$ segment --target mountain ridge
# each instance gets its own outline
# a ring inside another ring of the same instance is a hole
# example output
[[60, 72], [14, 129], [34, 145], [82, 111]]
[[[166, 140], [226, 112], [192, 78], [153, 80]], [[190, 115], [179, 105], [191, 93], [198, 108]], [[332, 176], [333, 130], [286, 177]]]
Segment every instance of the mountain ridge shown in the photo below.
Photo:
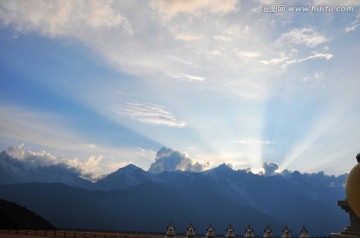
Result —
[[132, 164], [131, 164], [119, 169], [100, 180], [94, 183], [95, 188], [105, 190], [119, 189], [123, 189], [138, 185], [143, 183], [149, 181], [151, 176], [143, 170], [140, 168]]
[[[287, 171], [282, 174], [274, 174], [267, 176], [256, 174], [243, 170], [234, 170], [225, 164], [206, 171], [199, 172], [175, 170], [158, 173], [151, 173], [133, 165], [123, 167], [94, 183], [83, 183], [83, 179], [77, 179], [81, 175], [73, 170], [68, 171], [62, 165], [40, 170], [27, 170], [15, 162], [11, 165], [12, 157], [5, 157], [6, 165], [17, 169], [13, 169], [9, 175], [16, 178], [18, 170], [25, 175], [26, 180], [21, 183], [0, 180], [1, 187], [0, 198], [11, 200], [31, 208], [41, 214], [45, 212], [48, 219], [59, 227], [70, 225], [65, 217], [73, 217], [81, 220], [82, 222], [73, 221], [77, 228], [95, 228], [95, 220], [102, 229], [117, 229], [117, 223], [111, 219], [119, 220], [124, 225], [122, 229], [150, 229], [150, 226], [140, 225], [139, 222], [148, 222], [145, 218], [150, 219], [153, 228], [159, 231], [171, 221], [178, 223], [177, 227], [186, 227], [190, 221], [200, 227], [207, 227], [212, 218], [225, 227], [224, 221], [248, 223], [253, 220], [255, 226], [262, 230], [261, 224], [266, 223], [262, 218], [275, 222], [274, 228], [286, 225], [293, 227], [306, 225], [312, 234], [323, 235], [343, 229], [347, 223], [346, 214], [337, 207], [337, 201], [345, 197], [344, 186], [346, 176], [328, 176], [323, 173], [311, 174], [302, 174], [296, 171], [291, 173]], [[37, 197], [36, 193], [40, 193], [46, 199], [41, 205], [32, 202], [42, 201], [42, 197]], [[59, 205], [59, 198], [62, 202], [63, 209], [53, 208], [54, 204]], [[0, 156], [0, 175], [5, 167]], [[221, 220], [214, 217], [213, 211], [221, 215]], [[68, 210], [75, 204], [77, 208], [76, 212]], [[45, 173], [54, 170], [56, 177]], [[63, 214], [59, 219], [53, 214]], [[231, 219], [226, 219], [226, 214], [231, 214]], [[156, 217], [157, 222], [153, 221], [150, 217]], [[30, 188], [36, 188], [34, 193]], [[233, 211], [244, 215], [240, 216]]]
[[[162, 232], [167, 224], [171, 221], [184, 230], [190, 222], [197, 224], [198, 229], [205, 230], [208, 223], [212, 223], [219, 227], [225, 229], [229, 222], [235, 222], [243, 224], [251, 221], [259, 229], [270, 221], [274, 228], [281, 229], [281, 222], [275, 219], [248, 207], [243, 207], [232, 204], [224, 197], [208, 190], [192, 190], [197, 196], [190, 197], [182, 190], [174, 189], [162, 184], [148, 183], [135, 186], [126, 190], [96, 191], [76, 188], [61, 184], [29, 183], [31, 184], [0, 185], [0, 194], [9, 200], [13, 200], [20, 204], [24, 204], [28, 207], [54, 222], [57, 227], [101, 229], [114, 229], [140, 231], [153, 231]], [[206, 202], [198, 195], [205, 191], [208, 198]], [[30, 200], [28, 196], [30, 189], [32, 192]], [[243, 211], [247, 213], [246, 217], [242, 216]], [[218, 206], [219, 202], [223, 202], [223, 206]], [[208, 206], [198, 206], [204, 203]], [[205, 211], [211, 209], [211, 214]], [[57, 201], [57, 205], [51, 205]]]
[[[254, 174], [250, 171], [246, 170], [233, 170], [230, 165], [224, 163], [210, 169], [201, 171], [184, 171], [182, 170], [164, 171], [160, 173], [153, 173], [150, 169], [146, 171], [132, 163], [120, 168], [113, 172], [103, 176], [94, 182], [82, 176], [80, 172], [75, 169], [64, 164], [56, 164], [41, 166], [34, 168], [26, 168], [23, 164], [24, 162], [6, 153], [6, 151], [2, 151], [0, 154], [0, 184], [8, 184], [30, 182], [49, 182], [53, 183], [59, 182], [67, 184], [71, 186], [76, 186], [91, 189], [92, 184], [95, 184], [103, 180], [108, 180], [109, 178], [134, 173], [142, 174], [144, 177], [148, 177], [150, 179], [156, 179], [157, 175], [166, 172], [185, 172], [209, 174], [216, 173], [228, 173], [232, 174], [237, 173], [245, 173]], [[321, 182], [325, 184], [339, 187], [345, 184], [347, 173], [336, 176], [332, 175], [327, 175], [323, 172], [309, 174], [296, 171], [283, 170], [285, 171], [270, 176], [279, 176], [292, 180], [295, 184], [296, 178], [309, 180]], [[159, 151], [166, 151], [170, 149], [164, 147]], [[262, 176], [260, 173], [258, 176]]]

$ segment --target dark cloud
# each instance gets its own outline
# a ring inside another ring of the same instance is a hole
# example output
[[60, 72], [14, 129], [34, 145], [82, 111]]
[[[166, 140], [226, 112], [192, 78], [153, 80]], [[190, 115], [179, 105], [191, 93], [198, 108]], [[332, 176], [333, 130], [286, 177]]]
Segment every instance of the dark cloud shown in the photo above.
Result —
[[197, 162], [193, 162], [190, 158], [188, 158], [186, 154], [175, 151], [170, 148], [163, 147], [162, 149], [158, 151], [156, 155], [155, 162], [151, 164], [149, 171], [149, 172], [154, 173], [160, 173], [166, 171], [174, 171], [178, 170], [185, 171], [199, 172], [205, 169], [209, 165], [203, 165]]
[[271, 163], [265, 162], [263, 163], [261, 168], [262, 168], [264, 172], [263, 173], [264, 176], [271, 176], [276, 174], [276, 171], [280, 169], [279, 165], [275, 163]]

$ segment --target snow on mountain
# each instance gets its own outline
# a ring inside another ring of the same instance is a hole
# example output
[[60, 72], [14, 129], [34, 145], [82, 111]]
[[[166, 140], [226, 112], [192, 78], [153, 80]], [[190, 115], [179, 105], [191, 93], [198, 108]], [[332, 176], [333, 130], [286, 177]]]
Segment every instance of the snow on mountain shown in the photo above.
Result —
[[0, 152], [0, 184], [6, 184], [25, 183], [34, 182], [57, 183], [63, 183], [72, 186], [87, 188], [89, 188], [92, 186], [92, 182], [89, 181], [80, 177], [80, 173], [74, 168], [70, 168], [63, 164], [55, 164], [46, 166], [36, 167], [28, 167], [24, 165], [24, 161], [15, 158], [10, 156], [5, 152]]
[[[314, 174], [303, 174], [297, 171], [287, 171], [280, 173], [267, 173], [267, 175], [255, 174], [246, 170], [233, 170], [230, 165], [223, 164], [210, 170], [194, 172], [190, 171], [174, 170], [175, 166], [170, 167], [170, 171], [166, 170], [158, 173], [145, 171], [132, 164], [123, 167], [94, 183], [82, 178], [77, 170], [60, 164], [35, 168], [27, 168], [18, 160], [2, 152], [0, 156], [0, 184], [10, 184], [35, 182], [56, 183], [62, 183], [67, 185], [95, 190], [120, 191], [135, 191], [146, 199], [145, 194], [152, 193], [149, 189], [161, 187], [164, 191], [171, 191], [177, 194], [181, 194], [183, 206], [199, 207], [198, 211], [205, 212], [208, 208], [203, 207], [206, 203], [200, 202], [208, 200], [210, 196], [217, 197], [220, 211], [220, 207], [226, 206], [247, 209], [258, 212], [290, 226], [307, 225], [309, 229], [318, 232], [322, 230], [327, 231], [335, 228], [339, 229], [346, 226], [347, 222], [346, 214], [337, 207], [337, 201], [345, 198], [344, 185], [347, 175], [329, 176], [322, 172]], [[174, 154], [173, 150], [163, 150], [168, 155]], [[174, 200], [174, 206], [180, 205], [180, 200]], [[188, 164], [194, 162], [180, 159]], [[128, 202], [132, 205], [133, 201], [130, 197]], [[161, 204], [156, 204], [162, 210]], [[167, 162], [162, 160], [162, 165]], [[163, 160], [167, 157], [161, 156]], [[196, 195], [196, 200], [192, 199]], [[196, 206], [192, 204], [196, 201]], [[176, 157], [180, 155], [175, 153]]]
[[22, 164], [22, 163], [11, 157], [5, 152], [4, 151], [0, 153], [0, 183], [5, 184], [17, 183], [24, 182], [28, 179], [28, 174], [25, 168]]
[[151, 174], [132, 164], [131, 164], [121, 168], [102, 179], [96, 182], [95, 185], [96, 188], [104, 190], [123, 189], [135, 186], [146, 182], [151, 180]]

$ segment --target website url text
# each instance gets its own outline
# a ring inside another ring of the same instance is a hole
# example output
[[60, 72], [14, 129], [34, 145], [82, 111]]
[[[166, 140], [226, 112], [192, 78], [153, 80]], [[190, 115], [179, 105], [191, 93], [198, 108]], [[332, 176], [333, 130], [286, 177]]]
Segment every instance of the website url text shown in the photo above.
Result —
[[310, 6], [289, 6], [278, 4], [263, 4], [260, 10], [264, 13], [274, 13], [295, 12], [311, 12], [309, 13], [316, 12], [354, 12], [355, 9], [354, 6], [329, 6], [325, 5], [317, 6], [316, 5]]

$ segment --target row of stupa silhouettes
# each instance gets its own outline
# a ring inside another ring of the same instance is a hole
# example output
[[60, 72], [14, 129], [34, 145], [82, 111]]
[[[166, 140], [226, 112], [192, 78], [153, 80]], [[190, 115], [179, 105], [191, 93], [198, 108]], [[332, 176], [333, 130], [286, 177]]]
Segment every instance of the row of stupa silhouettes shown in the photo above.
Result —
[[[176, 237], [175, 228], [171, 222], [167, 228], [166, 234], [166, 238], [174, 238]], [[196, 238], [196, 234], [194, 226], [191, 223], [187, 229], [187, 230], [185, 238]], [[235, 234], [234, 232], [235, 230], [230, 224], [226, 230], [226, 234], [225, 237], [228, 238], [235, 238]], [[249, 225], [245, 231], [245, 233], [244, 238], [251, 238], [255, 237], [253, 228]], [[206, 237], [209, 238], [215, 238], [215, 230], [214, 228], [211, 224], [207, 229]], [[269, 225], [267, 225], [264, 231], [264, 233], [263, 237], [266, 238], [271, 238], [273, 237], [272, 232], [272, 230]], [[287, 225], [283, 230], [282, 238], [291, 238], [291, 232]], [[308, 232], [305, 226], [303, 226], [299, 238], [309, 238]]]

